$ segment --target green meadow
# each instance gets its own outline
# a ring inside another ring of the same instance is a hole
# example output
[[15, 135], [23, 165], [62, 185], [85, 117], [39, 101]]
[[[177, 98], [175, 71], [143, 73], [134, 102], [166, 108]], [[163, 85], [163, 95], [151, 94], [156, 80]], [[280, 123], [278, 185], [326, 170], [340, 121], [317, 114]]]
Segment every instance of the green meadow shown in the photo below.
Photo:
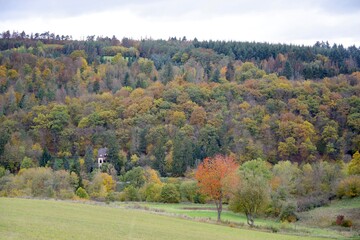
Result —
[[204, 239], [209, 240], [242, 239], [246, 240], [267, 239], [283, 240], [288, 239], [326, 239], [322, 238], [279, 234], [232, 227], [210, 223], [196, 221], [162, 214], [158, 214], [140, 209], [133, 209], [123, 206], [115, 204], [107, 205], [76, 202], [69, 202], [50, 200], [18, 199], [16, 198], [0, 198], [0, 239], [88, 239], [142, 239], [146, 240], [157, 239], [175, 240], [179, 239], [195, 240]]

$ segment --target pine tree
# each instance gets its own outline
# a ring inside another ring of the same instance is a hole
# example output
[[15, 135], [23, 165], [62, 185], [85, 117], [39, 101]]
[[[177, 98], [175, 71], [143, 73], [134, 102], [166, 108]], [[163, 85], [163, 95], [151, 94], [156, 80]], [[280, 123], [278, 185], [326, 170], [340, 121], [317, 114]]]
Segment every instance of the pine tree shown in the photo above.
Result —
[[284, 75], [288, 80], [289, 78], [289, 80], [293, 78], [293, 70], [289, 62], [290, 61], [286, 61], [283, 73], [283, 77]]
[[164, 71], [162, 75], [162, 82], [165, 84], [171, 81], [172, 79], [173, 81], [174, 75], [173, 68], [169, 60], [164, 67]]
[[217, 68], [216, 68], [211, 78], [211, 82], [212, 81], [217, 83], [220, 82], [220, 70]]
[[39, 162], [40, 167], [45, 167], [47, 163], [51, 160], [51, 156], [47, 148], [45, 148]]
[[115, 137], [111, 137], [111, 140], [109, 141], [109, 145], [107, 157], [107, 161], [112, 164], [117, 172], [118, 173], [120, 173], [122, 165], [121, 159], [119, 155], [119, 147]]
[[226, 75], [226, 79], [229, 81], [233, 81], [234, 80], [235, 72], [234, 67], [232, 62], [230, 61], [227, 65]]
[[124, 84], [122, 85], [127, 86], [131, 86], [130, 77], [129, 73], [127, 71], [125, 74], [124, 80]]
[[192, 144], [191, 139], [184, 134], [182, 133], [178, 133], [175, 137], [174, 141], [173, 152], [173, 160], [172, 171], [175, 176], [183, 176], [188, 166], [192, 165], [193, 161], [193, 148]]
[[94, 161], [93, 150], [92, 146], [88, 146], [86, 149], [85, 156], [85, 160], [84, 158], [85, 162], [84, 161], [85, 165], [85, 168], [87, 173], [91, 173], [93, 170], [95, 166]]

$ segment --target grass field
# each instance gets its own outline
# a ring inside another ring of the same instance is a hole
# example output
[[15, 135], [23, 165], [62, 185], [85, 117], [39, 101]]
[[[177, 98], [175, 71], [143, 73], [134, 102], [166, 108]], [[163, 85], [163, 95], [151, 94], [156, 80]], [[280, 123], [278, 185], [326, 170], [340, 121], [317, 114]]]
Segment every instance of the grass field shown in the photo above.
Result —
[[[324, 226], [318, 225], [310, 222], [302, 221], [295, 223], [282, 223], [273, 219], [259, 218], [255, 218], [255, 225], [256, 225], [263, 229], [269, 229], [274, 228], [284, 233], [301, 234], [305, 234], [315, 236], [327, 237], [340, 239], [345, 238], [354, 234], [354, 231], [350, 233], [347, 229], [335, 228], [334, 229], [328, 228], [324, 228]], [[116, 203], [120, 206], [132, 208], [133, 207], [142, 207], [152, 211], [160, 210], [175, 215], [188, 217], [195, 220], [208, 219], [213, 222], [215, 222], [217, 218], [217, 214], [215, 205], [207, 204], [172, 204], [150, 203], [133, 203]], [[242, 229], [247, 227], [245, 214], [237, 214], [227, 210], [226, 204], [221, 216], [223, 221], [243, 225]], [[326, 213], [330, 209], [337, 209], [340, 211], [344, 212], [343, 206], [350, 206], [360, 208], [360, 200], [358, 205], [354, 200], [345, 200], [327, 207], [322, 210], [322, 214], [319, 216], [327, 216]], [[307, 217], [304, 219], [313, 219], [318, 215], [317, 213], [320, 208], [307, 212], [301, 214]], [[329, 220], [333, 219], [328, 217]]]
[[343, 215], [347, 219], [351, 220], [353, 224], [353, 230], [360, 232], [360, 197], [356, 197], [358, 198], [339, 200], [335, 200], [331, 205], [318, 208], [300, 214], [300, 220], [299, 224], [304, 225], [311, 225], [324, 228], [329, 228], [340, 229], [331, 225], [336, 220], [336, 216]]
[[275, 239], [279, 240], [292, 239], [325, 239], [321, 238], [301, 237], [234, 228], [220, 225], [199, 222], [168, 216], [157, 215], [150, 212], [139, 210], [122, 208], [115, 205], [110, 206], [48, 200], [18, 199], [0, 198], [0, 239], [110, 239], [142, 239], [146, 240], [155, 239], [167, 239], [175, 240], [179, 239], [196, 240], [202, 239], [211, 240], [227, 239], [231, 240], [238, 239], [254, 240], [259, 239]]

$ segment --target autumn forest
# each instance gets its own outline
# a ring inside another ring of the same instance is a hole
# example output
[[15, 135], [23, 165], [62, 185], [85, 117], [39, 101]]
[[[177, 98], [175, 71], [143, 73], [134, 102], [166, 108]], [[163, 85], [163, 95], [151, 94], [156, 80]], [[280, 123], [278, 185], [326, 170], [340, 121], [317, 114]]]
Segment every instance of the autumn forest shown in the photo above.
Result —
[[[209, 159], [230, 158], [232, 166], [239, 166], [245, 177], [250, 172], [261, 174], [272, 191], [272, 214], [279, 216], [286, 207], [275, 204], [294, 196], [298, 198], [297, 211], [324, 204], [335, 196], [358, 196], [360, 192], [360, 102], [360, 50], [357, 46], [346, 47], [326, 42], [316, 42], [313, 46], [227, 41], [201, 41], [172, 37], [167, 40], [116, 38], [89, 36], [83, 40], [75, 40], [71, 37], [48, 32], [31, 34], [6, 31], [0, 35], [0, 179], [0, 193], [4, 196], [51, 196], [72, 197], [76, 189], [76, 196], [98, 200], [115, 199], [158, 201], [170, 196], [169, 202], [188, 201], [205, 203], [207, 192], [196, 191], [197, 183], [175, 180], [196, 178], [194, 171], [199, 165], [203, 169]], [[37, 174], [67, 181], [67, 192], [61, 191], [62, 187], [52, 187], [52, 192], [27, 189], [25, 179]], [[97, 156], [98, 150], [107, 147], [107, 162], [98, 170]], [[118, 188], [116, 182], [131, 182], [123, 195], [108, 195]], [[352, 194], [345, 188], [350, 184], [356, 185], [358, 190]], [[162, 188], [160, 178], [174, 179]], [[98, 189], [96, 184], [104, 184], [105, 190]], [[244, 211], [235, 204], [234, 211]], [[167, 186], [169, 195], [161, 191]], [[241, 194], [249, 194], [239, 192], [238, 199], [244, 199]], [[341, 180], [344, 188], [339, 190]], [[171, 197], [181, 193], [175, 200]]]

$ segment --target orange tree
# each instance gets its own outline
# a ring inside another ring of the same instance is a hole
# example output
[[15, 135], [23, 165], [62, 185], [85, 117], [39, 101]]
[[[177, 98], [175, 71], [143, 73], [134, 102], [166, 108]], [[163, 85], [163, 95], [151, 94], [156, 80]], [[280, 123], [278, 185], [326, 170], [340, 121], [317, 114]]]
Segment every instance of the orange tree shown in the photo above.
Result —
[[215, 203], [217, 208], [218, 216], [217, 221], [220, 221], [222, 209], [222, 202], [223, 198], [227, 196], [232, 188], [237, 182], [237, 177], [236, 172], [238, 168], [238, 164], [234, 160], [233, 158], [227, 156], [217, 155], [212, 158], [206, 158], [198, 167], [195, 177], [197, 179], [200, 192], [210, 197]]

